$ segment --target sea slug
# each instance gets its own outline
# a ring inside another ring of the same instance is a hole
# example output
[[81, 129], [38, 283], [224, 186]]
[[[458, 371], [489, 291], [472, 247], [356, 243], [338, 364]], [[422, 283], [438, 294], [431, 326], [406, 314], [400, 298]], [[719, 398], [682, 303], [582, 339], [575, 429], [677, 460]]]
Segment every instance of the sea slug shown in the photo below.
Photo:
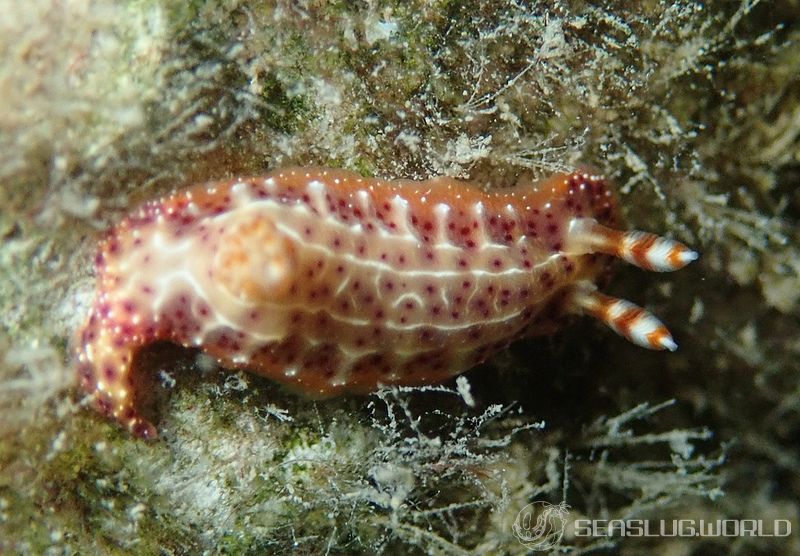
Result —
[[647, 233], [616, 231], [617, 213], [612, 193], [603, 178], [587, 173], [560, 174], [539, 182], [486, 191], [473, 184], [445, 177], [421, 181], [371, 179], [338, 169], [294, 168], [275, 171], [264, 176], [201, 184], [144, 205], [108, 232], [95, 257], [97, 292], [89, 317], [78, 335], [75, 348], [80, 380], [96, 407], [142, 438], [156, 437], [156, 429], [140, 412], [137, 355], [143, 347], [161, 339], [203, 350], [226, 367], [245, 369], [283, 382], [306, 394], [322, 398], [346, 392], [368, 392], [383, 384], [424, 384], [443, 381], [483, 361], [519, 337], [553, 332], [569, 314], [591, 314], [631, 341], [648, 348], [673, 350], [677, 347], [667, 329], [645, 309], [597, 292], [597, 284], [605, 283], [614, 256], [649, 270], [672, 271], [695, 259], [698, 255], [678, 242]]

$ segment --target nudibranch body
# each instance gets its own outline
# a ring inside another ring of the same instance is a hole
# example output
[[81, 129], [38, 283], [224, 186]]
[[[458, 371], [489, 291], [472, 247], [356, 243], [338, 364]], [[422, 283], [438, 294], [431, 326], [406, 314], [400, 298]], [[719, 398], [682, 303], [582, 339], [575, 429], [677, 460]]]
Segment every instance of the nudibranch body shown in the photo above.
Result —
[[557, 175], [541, 182], [485, 192], [476, 185], [448, 178], [417, 181], [369, 179], [342, 170], [294, 168], [276, 171], [265, 176], [199, 185], [145, 205], [108, 232], [95, 259], [98, 291], [88, 320], [79, 334], [76, 349], [82, 387], [93, 396], [96, 407], [142, 437], [154, 437], [156, 429], [138, 412], [136, 355], [143, 346], [161, 339], [202, 349], [226, 367], [246, 369], [290, 385], [307, 394], [324, 397], [346, 392], [368, 392], [383, 384], [424, 384], [442, 381], [466, 370], [523, 336], [552, 332], [568, 313], [590, 313], [631, 341], [652, 349], [676, 349], [669, 332], [656, 318], [635, 305], [596, 292], [596, 283], [604, 281], [613, 255], [652, 271], [676, 270], [698, 256], [680, 243], [647, 233], [615, 231], [616, 211], [612, 193], [602, 178], [584, 173]]

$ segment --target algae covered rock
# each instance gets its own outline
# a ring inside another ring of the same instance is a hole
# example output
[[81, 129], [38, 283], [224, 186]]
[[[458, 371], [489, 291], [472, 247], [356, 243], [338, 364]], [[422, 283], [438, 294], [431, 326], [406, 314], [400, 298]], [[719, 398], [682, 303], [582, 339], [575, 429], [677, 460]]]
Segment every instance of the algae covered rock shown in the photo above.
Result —
[[[86, 0], [60, 3], [3, 1], [0, 43], [0, 309], [0, 551], [10, 553], [365, 553], [528, 553], [514, 530], [522, 509], [538, 500], [566, 510], [558, 545], [563, 552], [797, 553], [796, 536], [627, 537], [583, 534], [585, 520], [759, 520], [797, 525], [799, 315], [800, 56], [797, 2], [634, 3], [536, 2], [202, 2]], [[672, 330], [681, 349], [672, 355], [645, 353], [584, 320], [553, 336], [523, 342], [449, 384], [326, 401], [306, 401], [259, 377], [225, 371], [194, 352], [160, 344], [142, 356], [154, 379], [149, 402], [163, 436], [155, 444], [138, 441], [88, 410], [75, 385], [69, 345], [88, 308], [93, 291], [92, 260], [99, 233], [140, 202], [193, 182], [262, 172], [278, 166], [319, 164], [381, 177], [422, 179], [443, 173], [497, 188], [587, 164], [617, 183], [627, 224], [678, 238], [701, 252], [701, 260], [677, 274], [652, 279], [632, 268], [620, 268], [609, 290], [656, 311]]]

